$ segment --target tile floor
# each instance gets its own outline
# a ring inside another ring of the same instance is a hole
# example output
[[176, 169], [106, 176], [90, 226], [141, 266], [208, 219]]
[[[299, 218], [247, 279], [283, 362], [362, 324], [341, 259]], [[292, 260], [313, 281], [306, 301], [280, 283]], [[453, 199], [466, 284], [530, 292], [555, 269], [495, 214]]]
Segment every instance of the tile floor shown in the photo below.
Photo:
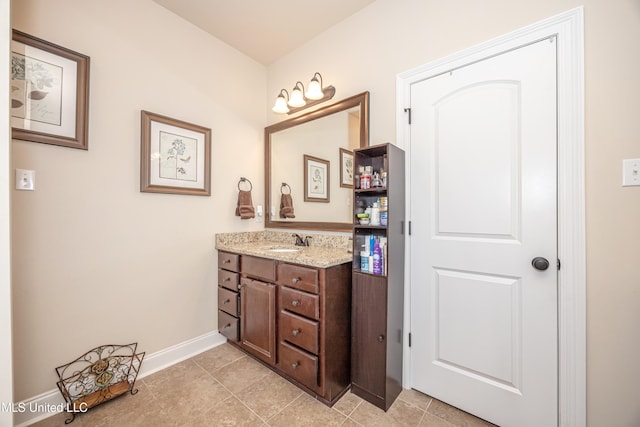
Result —
[[[135, 396], [127, 394], [97, 407], [84, 414], [79, 414], [70, 426], [75, 427], [122, 426], [273, 426], [421, 426], [440, 427], [463, 426], [493, 426], [491, 424], [421, 393], [405, 389], [386, 413], [349, 392], [331, 408], [319, 402], [261, 364], [229, 344], [224, 344], [164, 370], [140, 379], [135, 383], [139, 391]], [[64, 426], [65, 414], [58, 414], [34, 424], [39, 427]]]

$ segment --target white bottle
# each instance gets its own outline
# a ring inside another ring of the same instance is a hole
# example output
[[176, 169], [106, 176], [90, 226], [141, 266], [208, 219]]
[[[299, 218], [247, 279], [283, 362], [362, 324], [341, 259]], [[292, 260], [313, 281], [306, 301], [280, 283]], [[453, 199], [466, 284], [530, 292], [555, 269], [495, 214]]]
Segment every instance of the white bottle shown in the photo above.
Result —
[[373, 226], [379, 226], [380, 224], [380, 206], [379, 202], [374, 202], [372, 208], [371, 206], [370, 224]]

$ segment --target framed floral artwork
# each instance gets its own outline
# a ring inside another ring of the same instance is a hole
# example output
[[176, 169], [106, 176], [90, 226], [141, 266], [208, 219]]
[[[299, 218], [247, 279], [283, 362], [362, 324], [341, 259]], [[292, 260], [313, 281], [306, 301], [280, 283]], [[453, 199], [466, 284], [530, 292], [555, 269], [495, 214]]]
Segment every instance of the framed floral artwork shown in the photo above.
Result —
[[304, 202], [329, 202], [330, 200], [329, 194], [330, 184], [330, 162], [326, 160], [321, 159], [304, 154]]
[[340, 172], [340, 187], [349, 188], [353, 188], [354, 172], [354, 161], [353, 152], [350, 151], [343, 148], [339, 148], [340, 156], [340, 163], [341, 167]]
[[165, 193], [176, 194], [210, 196], [211, 156], [211, 129], [146, 111], [141, 111], [141, 192]]
[[11, 103], [10, 110], [13, 139], [37, 142], [88, 150], [88, 137], [89, 57], [17, 30], [13, 30], [11, 48], [10, 93]]

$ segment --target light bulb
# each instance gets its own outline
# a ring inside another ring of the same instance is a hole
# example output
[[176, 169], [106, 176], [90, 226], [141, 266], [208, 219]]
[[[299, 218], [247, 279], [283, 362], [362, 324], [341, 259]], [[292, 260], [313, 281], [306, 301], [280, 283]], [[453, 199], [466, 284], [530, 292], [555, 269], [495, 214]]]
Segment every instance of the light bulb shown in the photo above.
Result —
[[285, 113], [289, 112], [289, 108], [287, 106], [287, 102], [283, 94], [281, 92], [277, 98], [273, 107], [272, 110], [273, 111], [277, 113]]
[[288, 104], [290, 106], [296, 108], [306, 105], [306, 102], [303, 95], [303, 87], [301, 82], [297, 82], [292, 91]]
[[307, 91], [305, 95], [308, 99], [317, 100], [323, 98], [324, 96], [321, 85], [316, 76], [314, 76], [310, 82]]

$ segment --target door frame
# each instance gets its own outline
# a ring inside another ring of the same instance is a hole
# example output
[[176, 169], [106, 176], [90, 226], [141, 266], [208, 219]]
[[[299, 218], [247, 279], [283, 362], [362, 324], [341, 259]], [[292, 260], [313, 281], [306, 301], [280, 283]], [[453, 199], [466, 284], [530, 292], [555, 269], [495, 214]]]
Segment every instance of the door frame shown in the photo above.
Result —
[[[398, 145], [405, 149], [407, 156], [411, 155], [410, 132], [406, 108], [410, 106], [411, 85], [420, 81], [481, 60], [555, 35], [558, 43], [557, 73], [558, 107], [558, 153], [558, 256], [562, 263], [558, 275], [558, 427], [586, 426], [586, 275], [584, 149], [584, 26], [583, 7], [581, 6], [497, 38], [399, 74], [396, 79], [397, 116], [396, 115]], [[405, 288], [404, 330], [410, 332], [411, 271], [410, 260], [411, 236], [406, 240], [405, 275], [409, 284]], [[403, 384], [404, 388], [411, 388], [410, 348], [405, 334]], [[410, 212], [411, 177], [410, 164], [407, 161], [407, 212]]]
[[[12, 403], [14, 398], [13, 379], [12, 330], [12, 304], [11, 271], [11, 194], [10, 186], [11, 182], [11, 133], [9, 103], [9, 90], [1, 96], [0, 111], [0, 142], [0, 196], [0, 403]], [[0, 82], [8, 87], [10, 79], [9, 72], [11, 33], [11, 2], [7, 0], [0, 0], [0, 51], [2, 55], [0, 62]], [[14, 425], [13, 411], [0, 411], [0, 425]]]

